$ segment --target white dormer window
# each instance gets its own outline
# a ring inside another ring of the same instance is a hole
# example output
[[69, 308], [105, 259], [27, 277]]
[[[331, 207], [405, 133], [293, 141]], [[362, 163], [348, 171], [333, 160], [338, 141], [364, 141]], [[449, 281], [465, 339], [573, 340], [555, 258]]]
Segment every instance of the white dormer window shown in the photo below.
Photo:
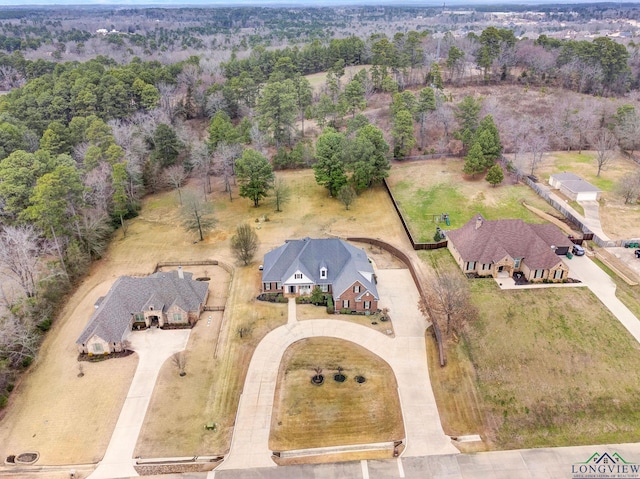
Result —
[[320, 270], [320, 278], [322, 279], [326, 279], [327, 277], [327, 268], [323, 267]]
[[359, 293], [360, 291], [360, 285], [355, 285], [353, 288], [353, 292], [355, 293]]
[[302, 273], [295, 273], [294, 278], [297, 279], [302, 279], [303, 276]]

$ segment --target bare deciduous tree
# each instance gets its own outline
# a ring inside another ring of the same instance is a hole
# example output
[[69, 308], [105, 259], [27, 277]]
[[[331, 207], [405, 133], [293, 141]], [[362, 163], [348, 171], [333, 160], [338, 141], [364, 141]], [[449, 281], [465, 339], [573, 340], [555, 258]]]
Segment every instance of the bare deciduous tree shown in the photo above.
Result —
[[216, 221], [213, 215], [213, 203], [205, 201], [198, 196], [186, 192], [183, 206], [180, 211], [184, 228], [189, 231], [197, 232], [201, 242], [204, 238], [204, 233], [214, 227]]
[[596, 159], [598, 169], [597, 170], [597, 176], [599, 177], [602, 170], [607, 168], [607, 166], [615, 159], [615, 150], [618, 144], [615, 136], [612, 132], [605, 128], [601, 128], [594, 136], [591, 142], [597, 154]]
[[172, 358], [172, 362], [179, 372], [180, 377], [186, 375], [185, 369], [187, 364], [187, 359], [186, 355], [183, 351], [173, 353]]
[[181, 188], [188, 176], [188, 174], [182, 165], [173, 165], [164, 171], [165, 180], [167, 183], [178, 191], [180, 205], [182, 205], [182, 199]]
[[631, 203], [637, 200], [640, 195], [640, 171], [632, 175], [628, 175], [624, 177], [620, 180], [616, 186], [616, 192], [622, 196], [625, 201], [625, 205]]
[[26, 226], [5, 226], [0, 235], [0, 274], [13, 280], [21, 287], [25, 295], [30, 298], [36, 295], [40, 276], [41, 256], [50, 253], [50, 248], [41, 242], [33, 226]]
[[546, 135], [542, 134], [535, 134], [528, 137], [524, 142], [523, 148], [528, 153], [530, 174], [535, 175], [535, 170], [542, 162], [544, 155], [549, 149], [549, 144]]
[[225, 192], [228, 192], [230, 201], [232, 199], [231, 178], [235, 178], [234, 173], [235, 173], [234, 168], [235, 160], [241, 156], [242, 152], [242, 145], [236, 144], [229, 145], [224, 141], [217, 146], [214, 158], [214, 162], [216, 174], [223, 175], [225, 187]]
[[291, 192], [290, 189], [286, 183], [282, 178], [276, 178], [272, 189], [273, 193], [274, 204], [276, 212], [280, 212], [282, 206], [289, 201]]
[[457, 270], [440, 274], [432, 278], [426, 288], [427, 293], [426, 304], [421, 299], [419, 303], [419, 308], [424, 315], [430, 312], [436, 317], [430, 319], [439, 321], [440, 325], [445, 326], [446, 335], [449, 337], [454, 330], [458, 333], [462, 332], [467, 323], [475, 319], [476, 314], [474, 309], [470, 302], [470, 295], [468, 286], [463, 278]]
[[258, 248], [258, 239], [255, 231], [248, 223], [242, 223], [236, 227], [236, 234], [231, 239], [231, 245], [232, 251], [236, 258], [244, 263], [244, 265], [248, 265]]

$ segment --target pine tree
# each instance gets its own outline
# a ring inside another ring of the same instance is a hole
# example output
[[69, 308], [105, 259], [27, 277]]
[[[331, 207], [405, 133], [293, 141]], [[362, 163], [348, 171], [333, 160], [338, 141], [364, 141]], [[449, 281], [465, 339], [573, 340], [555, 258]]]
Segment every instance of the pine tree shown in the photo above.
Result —
[[504, 178], [504, 174], [502, 169], [499, 164], [494, 164], [488, 171], [485, 179], [489, 183], [494, 187], [501, 183]]
[[470, 149], [465, 159], [464, 170], [463, 168], [464, 173], [470, 175], [474, 178], [476, 174], [480, 173], [485, 170], [484, 163], [484, 158], [481, 146], [477, 143], [474, 143]]

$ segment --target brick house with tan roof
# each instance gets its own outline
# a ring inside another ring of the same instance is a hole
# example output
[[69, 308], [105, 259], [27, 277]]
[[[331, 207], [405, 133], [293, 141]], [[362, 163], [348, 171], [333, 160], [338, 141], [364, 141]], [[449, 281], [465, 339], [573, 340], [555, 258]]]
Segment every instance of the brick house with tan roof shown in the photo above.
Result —
[[180, 267], [178, 271], [158, 272], [143, 278], [124, 276], [117, 279], [105, 297], [99, 298], [94, 305], [96, 309], [76, 342], [79, 352], [91, 355], [103, 355], [123, 351], [126, 339], [132, 329], [141, 329], [154, 326], [161, 327], [193, 325], [198, 319], [205, 306], [209, 291], [209, 283], [192, 279], [192, 273], [183, 272]]
[[491, 276], [495, 278], [502, 276], [512, 276], [516, 272], [522, 273], [525, 279], [536, 282], [545, 280], [558, 282], [568, 278], [569, 269], [559, 255], [565, 255], [573, 243], [555, 226], [551, 224], [529, 224], [519, 219], [499, 220], [487, 220], [478, 214], [461, 228], [447, 232], [448, 248], [454, 258], [465, 274], [476, 274], [480, 276]]

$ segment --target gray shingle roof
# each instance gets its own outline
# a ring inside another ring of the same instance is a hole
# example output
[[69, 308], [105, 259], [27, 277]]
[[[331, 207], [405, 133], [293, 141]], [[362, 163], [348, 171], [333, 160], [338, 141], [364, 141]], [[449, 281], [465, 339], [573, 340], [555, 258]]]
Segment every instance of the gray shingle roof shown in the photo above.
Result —
[[[300, 271], [317, 285], [324, 284], [332, 284], [334, 295], [338, 296], [358, 280], [375, 298], [379, 299], [377, 290], [373, 277], [374, 272], [365, 252], [341, 240], [332, 238], [324, 239], [316, 239], [306, 238], [299, 240], [289, 240], [285, 244], [266, 254], [264, 258], [262, 282], [279, 282], [283, 283], [293, 275], [296, 271]], [[319, 270], [323, 267], [327, 268], [327, 278], [321, 278]]]
[[184, 273], [184, 279], [180, 278], [177, 271], [159, 272], [143, 278], [137, 278], [125, 276], [119, 278], [113, 285], [108, 293], [100, 303], [87, 325], [77, 340], [77, 344], [83, 344], [95, 334], [107, 342], [118, 342], [125, 339], [129, 331], [132, 313], [140, 313], [152, 306], [154, 310], [166, 311], [171, 305], [175, 304], [185, 311], [199, 311], [200, 306], [206, 299], [209, 283], [192, 280], [192, 273]]
[[[562, 260], [552, 251], [551, 246], [569, 246], [573, 244], [556, 226], [549, 224], [529, 224], [519, 219], [497, 220], [488, 221], [480, 215], [476, 215], [473, 219], [460, 228], [447, 232], [447, 237], [453, 244], [465, 262], [474, 261], [484, 264], [494, 263], [508, 255], [513, 258], [523, 258], [523, 262], [531, 269], [549, 269], [557, 265]], [[479, 218], [481, 222], [480, 227], [476, 227]]]
[[570, 191], [574, 193], [587, 192], [601, 192], [601, 190], [580, 177], [572, 173], [560, 173], [550, 176], [553, 178], [560, 181], [562, 185], [566, 187]]

